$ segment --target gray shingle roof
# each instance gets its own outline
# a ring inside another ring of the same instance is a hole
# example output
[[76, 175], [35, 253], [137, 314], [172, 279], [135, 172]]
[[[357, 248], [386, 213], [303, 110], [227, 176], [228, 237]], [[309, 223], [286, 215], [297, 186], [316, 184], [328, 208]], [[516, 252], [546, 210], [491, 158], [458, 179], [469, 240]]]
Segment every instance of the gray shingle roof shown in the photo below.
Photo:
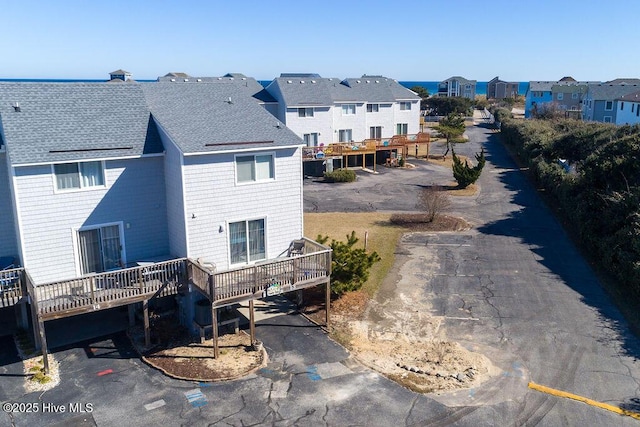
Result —
[[[155, 127], [150, 120], [150, 112], [146, 104], [140, 85], [135, 83], [118, 85], [99, 83], [0, 83], [0, 121], [10, 160], [14, 165], [29, 163], [49, 163], [87, 159], [123, 157], [162, 152], [163, 148]], [[13, 109], [14, 103], [19, 103], [20, 111]]]
[[464, 78], [460, 76], [453, 76], [449, 78], [441, 82], [441, 83], [448, 82], [452, 80], [457, 80], [462, 84], [474, 84], [474, 85], [478, 82], [475, 80], [469, 80]]
[[247, 77], [243, 74], [239, 73], [227, 73], [226, 75], [219, 77], [193, 77], [189, 76], [185, 78], [180, 78], [173, 75], [168, 75], [156, 78], [158, 82], [187, 83], [218, 82], [221, 83], [235, 84], [257, 100], [266, 103], [273, 103], [277, 102], [255, 78]]
[[337, 78], [306, 77], [302, 78], [293, 76], [276, 78], [267, 88], [273, 90], [272, 85], [277, 86], [282, 94], [286, 107], [309, 106], [331, 106], [336, 102], [358, 102], [379, 103], [386, 102], [391, 103], [401, 100], [419, 100], [420, 97], [394, 80], [380, 76], [365, 76], [358, 78], [348, 78], [342, 81]]
[[184, 153], [199, 153], [215, 151], [302, 145], [302, 140], [278, 121], [260, 105], [239, 85], [221, 80], [196, 84], [175, 82], [171, 83], [162, 82], [146, 83], [141, 85], [153, 116]]
[[640, 85], [626, 85], [604, 84], [593, 84], [588, 86], [588, 96], [594, 100], [602, 100], [611, 101], [620, 98], [620, 97], [640, 90]]
[[530, 81], [528, 91], [545, 91], [549, 92], [552, 91], [553, 86], [571, 86], [597, 84], [601, 82], [589, 81], [561, 80], [559, 81]]
[[631, 102], [640, 102], [640, 90], [634, 92], [623, 95], [615, 99]]

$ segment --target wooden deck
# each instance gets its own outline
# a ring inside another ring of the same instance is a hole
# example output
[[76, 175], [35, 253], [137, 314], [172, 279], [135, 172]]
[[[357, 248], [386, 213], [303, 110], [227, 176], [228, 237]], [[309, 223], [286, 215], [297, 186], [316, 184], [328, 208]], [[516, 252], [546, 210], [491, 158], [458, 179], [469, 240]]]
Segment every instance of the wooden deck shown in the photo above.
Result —
[[399, 150], [403, 155], [407, 155], [409, 146], [417, 144], [426, 144], [430, 142], [430, 134], [425, 132], [421, 132], [417, 134], [401, 135], [396, 135], [390, 138], [372, 139], [368, 139], [361, 142], [341, 143], [331, 143], [325, 146], [309, 147], [303, 148], [303, 160], [313, 160], [323, 158], [340, 157], [375, 153], [379, 151], [395, 150]]
[[43, 321], [126, 305], [147, 300], [155, 296], [173, 295], [190, 285], [205, 295], [215, 306], [221, 306], [301, 289], [327, 282], [330, 274], [331, 250], [309, 239], [305, 239], [304, 254], [273, 259], [225, 271], [210, 271], [191, 259], [181, 258], [146, 265], [90, 275], [72, 279], [36, 285], [26, 278], [24, 269], [8, 270], [0, 274], [0, 279], [14, 284], [11, 290], [3, 291], [0, 306], [14, 305], [26, 294], [31, 296], [32, 305], [37, 306], [37, 314]]
[[25, 272], [23, 268], [17, 268], [15, 269], [4, 270], [0, 271], [0, 308], [13, 306], [21, 302], [26, 293]]

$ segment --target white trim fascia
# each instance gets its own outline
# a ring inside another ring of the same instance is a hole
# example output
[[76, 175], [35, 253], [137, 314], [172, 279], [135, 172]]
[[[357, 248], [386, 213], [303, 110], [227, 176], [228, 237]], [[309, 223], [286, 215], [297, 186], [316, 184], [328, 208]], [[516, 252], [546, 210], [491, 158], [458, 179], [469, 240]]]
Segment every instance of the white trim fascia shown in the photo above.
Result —
[[228, 154], [249, 152], [264, 151], [269, 151], [285, 149], [291, 149], [299, 147], [303, 147], [306, 145], [302, 143], [300, 144], [281, 146], [268, 147], [254, 148], [238, 149], [230, 150], [223, 150], [202, 152], [184, 153], [182, 154], [186, 157], [203, 155], [218, 154]]
[[161, 153], [157, 153], [147, 154], [132, 156], [110, 157], [93, 158], [58, 161], [37, 162], [27, 163], [19, 163], [12, 165], [15, 167], [23, 167], [34, 166], [49, 165], [58, 164], [75, 163], [86, 162], [99, 161], [124, 160], [145, 158], [152, 157], [160, 157], [165, 155], [164, 151]]

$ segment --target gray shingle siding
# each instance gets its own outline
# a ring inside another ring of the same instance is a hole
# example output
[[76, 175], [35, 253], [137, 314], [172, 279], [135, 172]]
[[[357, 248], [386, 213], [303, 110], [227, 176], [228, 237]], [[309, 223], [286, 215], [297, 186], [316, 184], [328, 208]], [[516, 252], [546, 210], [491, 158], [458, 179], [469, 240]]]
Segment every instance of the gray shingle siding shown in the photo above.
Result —
[[19, 256], [16, 235], [16, 228], [12, 198], [10, 187], [10, 179], [7, 163], [6, 154], [0, 151], [0, 257], [5, 256]]
[[75, 277], [77, 273], [77, 257], [74, 249], [75, 229], [122, 221], [127, 262], [169, 253], [165, 191], [162, 177], [163, 157], [105, 161], [106, 188], [58, 193], [54, 193], [54, 179], [50, 165], [16, 167], [17, 195], [19, 202], [23, 233], [24, 263], [37, 283]]

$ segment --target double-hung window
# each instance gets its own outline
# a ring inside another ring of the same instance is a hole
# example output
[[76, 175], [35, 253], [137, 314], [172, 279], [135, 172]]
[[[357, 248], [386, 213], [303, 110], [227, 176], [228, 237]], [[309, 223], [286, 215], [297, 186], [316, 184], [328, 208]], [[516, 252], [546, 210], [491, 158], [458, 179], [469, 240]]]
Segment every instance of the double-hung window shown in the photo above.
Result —
[[605, 101], [605, 111], [612, 111], [613, 109], [613, 101]]
[[355, 104], [342, 104], [342, 115], [355, 115], [356, 109], [356, 108]]
[[371, 113], [372, 112], [379, 112], [379, 104], [367, 104], [367, 112]]
[[303, 139], [307, 147], [314, 147], [318, 145], [318, 133], [309, 133], [307, 134], [303, 134]]
[[58, 164], [54, 164], [54, 171], [57, 190], [64, 190], [79, 189], [95, 187], [104, 187], [104, 178], [103, 163], [100, 161], [93, 161], [91, 162], [70, 163]]
[[298, 117], [314, 117], [314, 110], [311, 106], [311, 108], [298, 108]]
[[408, 133], [408, 124], [406, 123], [397, 123], [396, 126], [396, 135], [407, 135]]
[[265, 231], [265, 219], [259, 219], [255, 220], [241, 221], [229, 223], [229, 236], [230, 264], [237, 264], [258, 261], [266, 258]]
[[405, 102], [400, 102], [400, 110], [411, 110], [411, 102], [409, 102], [403, 101]]
[[236, 177], [237, 183], [243, 183], [261, 181], [270, 180], [274, 179], [274, 159], [272, 154], [267, 154], [263, 155], [239, 155], [235, 157], [236, 165]]

